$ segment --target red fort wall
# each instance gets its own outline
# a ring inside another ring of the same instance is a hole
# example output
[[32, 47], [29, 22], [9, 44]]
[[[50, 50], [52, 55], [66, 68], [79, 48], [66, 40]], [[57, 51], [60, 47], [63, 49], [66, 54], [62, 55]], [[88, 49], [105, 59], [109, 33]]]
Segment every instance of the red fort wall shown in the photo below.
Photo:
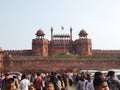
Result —
[[70, 70], [68, 71], [72, 70], [72, 71], [84, 69], [85, 70], [101, 70], [116, 69], [120, 69], [120, 60], [73, 60], [67, 59], [64, 59], [60, 60], [33, 60], [19, 61], [21, 60], [13, 61], [0, 61], [0, 72], [12, 71], [13, 73], [13, 71], [28, 72], [44, 72], [59, 71], [66, 71]]

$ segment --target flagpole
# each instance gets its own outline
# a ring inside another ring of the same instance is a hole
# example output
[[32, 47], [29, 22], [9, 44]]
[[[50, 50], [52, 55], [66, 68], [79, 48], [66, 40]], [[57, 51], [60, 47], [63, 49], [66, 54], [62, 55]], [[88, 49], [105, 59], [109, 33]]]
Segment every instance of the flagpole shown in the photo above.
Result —
[[[63, 45], [64, 43], [63, 50], [64, 55], [65, 53], [65, 38], [64, 38], [63, 39]], [[61, 30], [64, 30], [64, 28], [62, 24], [61, 26]], [[63, 36], [64, 37], [64, 34]]]
[[[63, 51], [65, 55], [65, 38], [63, 38], [63, 40], [64, 48], [63, 46], [64, 51]], [[64, 30], [64, 28], [62, 24], [61, 26], [61, 30]]]
[[64, 28], [62, 24], [61, 26], [61, 30], [64, 30]]
[[65, 39], [64, 41], [64, 55], [65, 53]]

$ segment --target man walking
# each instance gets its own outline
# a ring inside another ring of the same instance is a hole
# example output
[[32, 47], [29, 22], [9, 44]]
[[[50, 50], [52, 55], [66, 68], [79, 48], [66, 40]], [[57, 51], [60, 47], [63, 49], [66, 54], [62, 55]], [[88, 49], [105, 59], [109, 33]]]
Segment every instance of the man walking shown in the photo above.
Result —
[[30, 81], [28, 80], [26, 75], [24, 73], [22, 77], [23, 78], [20, 82], [20, 86], [21, 90], [28, 90], [29, 84], [30, 86]]

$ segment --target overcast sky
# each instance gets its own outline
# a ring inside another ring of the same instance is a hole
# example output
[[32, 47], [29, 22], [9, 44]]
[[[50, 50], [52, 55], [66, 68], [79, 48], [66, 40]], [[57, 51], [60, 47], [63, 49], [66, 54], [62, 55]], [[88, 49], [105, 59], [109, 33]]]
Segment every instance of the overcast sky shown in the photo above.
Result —
[[[120, 49], [120, 0], [0, 0], [0, 47], [2, 47], [5, 51], [6, 49], [10, 50], [17, 49], [15, 50], [31, 49], [32, 47], [32, 39], [36, 38], [35, 34], [37, 30], [42, 29], [46, 35], [44, 36], [49, 40], [51, 39], [50, 28], [53, 27], [54, 33], [58, 34], [62, 33], [69, 33], [70, 27], [74, 28], [73, 29], [73, 40], [78, 39], [78, 34], [82, 28], [86, 30], [88, 34], [88, 38], [92, 39], [92, 48], [95, 49], [112, 49], [112, 50], [116, 49]], [[61, 25], [63, 25], [65, 30], [61, 30]]]

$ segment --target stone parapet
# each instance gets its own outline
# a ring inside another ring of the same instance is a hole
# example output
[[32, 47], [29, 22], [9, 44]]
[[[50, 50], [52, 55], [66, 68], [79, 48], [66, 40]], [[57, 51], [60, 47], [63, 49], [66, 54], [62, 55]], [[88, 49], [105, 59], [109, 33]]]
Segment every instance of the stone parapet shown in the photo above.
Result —
[[24, 60], [10, 61], [0, 61], [0, 72], [9, 72], [7, 71], [16, 72], [16, 71], [19, 72], [17, 71], [22, 72], [48, 72], [55, 71], [59, 72], [63, 71], [61, 72], [66, 71], [73, 71], [84, 70], [82, 69], [87, 70], [103, 70], [116, 69], [120, 69], [120, 60], [76, 60], [62, 59], [60, 60], [26, 60], [22, 61]]
[[97, 55], [102, 56], [100, 55], [105, 56], [120, 56], [120, 50], [106, 50], [98, 49], [94, 49], [93, 51], [92, 49], [92, 53], [93, 55]]

